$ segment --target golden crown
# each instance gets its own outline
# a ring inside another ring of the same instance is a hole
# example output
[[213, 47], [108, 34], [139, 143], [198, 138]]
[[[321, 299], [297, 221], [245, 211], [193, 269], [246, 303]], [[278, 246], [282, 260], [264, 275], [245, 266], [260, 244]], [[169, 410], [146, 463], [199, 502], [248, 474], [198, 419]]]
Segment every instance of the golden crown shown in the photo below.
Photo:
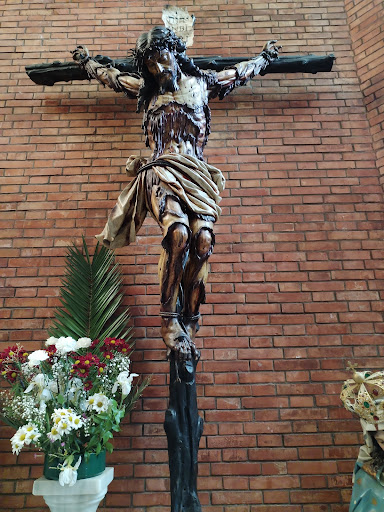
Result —
[[368, 423], [376, 426], [380, 423], [384, 423], [384, 371], [373, 372], [369, 371], [356, 371], [356, 365], [349, 365], [348, 369], [353, 371], [352, 378], [344, 382], [340, 396], [345, 408], [351, 412], [356, 414]]

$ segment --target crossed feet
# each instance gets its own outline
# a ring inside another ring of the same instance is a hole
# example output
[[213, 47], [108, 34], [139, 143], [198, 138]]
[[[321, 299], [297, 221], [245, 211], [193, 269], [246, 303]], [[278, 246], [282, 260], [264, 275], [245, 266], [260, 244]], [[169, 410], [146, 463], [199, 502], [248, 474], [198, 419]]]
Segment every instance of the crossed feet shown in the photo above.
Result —
[[174, 352], [176, 360], [180, 361], [186, 361], [200, 358], [200, 353], [197, 349], [193, 340], [196, 332], [198, 329], [198, 321], [199, 315], [188, 320], [190, 321], [185, 320], [182, 325], [179, 320], [180, 316], [176, 313], [161, 312], [161, 335], [169, 351], [168, 356], [171, 350]]

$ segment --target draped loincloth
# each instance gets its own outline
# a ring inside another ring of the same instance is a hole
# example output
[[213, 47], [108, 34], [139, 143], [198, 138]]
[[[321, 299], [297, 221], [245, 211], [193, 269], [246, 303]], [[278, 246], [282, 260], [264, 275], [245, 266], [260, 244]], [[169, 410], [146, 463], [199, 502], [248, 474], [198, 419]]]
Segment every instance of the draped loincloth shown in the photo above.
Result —
[[218, 205], [221, 199], [219, 194], [224, 190], [225, 180], [220, 170], [192, 156], [180, 154], [165, 154], [157, 160], [141, 166], [143, 160], [130, 158], [127, 163], [127, 175], [136, 175], [135, 179], [126, 187], [120, 195], [115, 206], [109, 216], [108, 220], [102, 233], [95, 237], [112, 249], [125, 246], [135, 241], [136, 236], [144, 221], [148, 210], [153, 216], [147, 196], [149, 173], [156, 176], [160, 183], [165, 185], [181, 202], [188, 213], [212, 217], [216, 221], [222, 210]]

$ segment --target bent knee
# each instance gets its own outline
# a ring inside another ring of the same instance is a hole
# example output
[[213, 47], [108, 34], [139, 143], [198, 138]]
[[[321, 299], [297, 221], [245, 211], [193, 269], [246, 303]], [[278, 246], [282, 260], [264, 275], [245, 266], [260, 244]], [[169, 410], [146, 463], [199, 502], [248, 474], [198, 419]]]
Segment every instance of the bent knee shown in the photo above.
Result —
[[213, 250], [214, 242], [214, 235], [212, 229], [207, 227], [202, 227], [196, 234], [194, 243], [196, 256], [200, 259], [204, 259], [208, 258], [211, 254]]
[[169, 227], [165, 236], [162, 242], [162, 247], [169, 252], [172, 250], [184, 251], [189, 248], [191, 236], [191, 232], [188, 226], [184, 224], [179, 222], [175, 222]]

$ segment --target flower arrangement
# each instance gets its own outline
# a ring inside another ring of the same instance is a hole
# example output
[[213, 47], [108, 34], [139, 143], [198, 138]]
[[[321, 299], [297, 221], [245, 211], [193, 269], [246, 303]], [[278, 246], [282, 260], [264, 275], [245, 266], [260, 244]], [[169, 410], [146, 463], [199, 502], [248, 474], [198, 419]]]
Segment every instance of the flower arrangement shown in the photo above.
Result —
[[[48, 338], [43, 349], [29, 353], [20, 345], [11, 346], [0, 354], [0, 373], [10, 385], [0, 395], [3, 410], [2, 419], [16, 430], [11, 442], [13, 453], [18, 455], [24, 446], [34, 445], [48, 455], [52, 465], [60, 470], [59, 481], [61, 485], [73, 485], [77, 478], [77, 470], [82, 459], [87, 461], [91, 453], [98, 454], [104, 450], [112, 452], [113, 433], [119, 431], [121, 421], [132, 408], [149, 381], [133, 386], [133, 379], [139, 375], [130, 372], [130, 357], [133, 344], [125, 338], [106, 334], [121, 332], [127, 321], [127, 313], [123, 312], [117, 318], [110, 320], [121, 301], [121, 296], [115, 296], [121, 279], [111, 253], [106, 249], [97, 247], [92, 262], [83, 240], [85, 255], [74, 247], [69, 250], [66, 279], [61, 291], [63, 308], [55, 312], [55, 326], [50, 330], [54, 335]], [[102, 297], [95, 290], [95, 275], [98, 279], [97, 290], [103, 289]], [[90, 270], [88, 278], [85, 271], [87, 264]], [[79, 332], [87, 334], [79, 337]], [[99, 331], [103, 336], [95, 336]], [[103, 286], [108, 279], [109, 285]], [[103, 321], [97, 321], [101, 315]], [[82, 289], [77, 289], [79, 282]], [[62, 331], [65, 335], [57, 336]]]
[[[99, 453], [103, 450], [112, 451], [113, 447], [110, 441], [114, 432], [119, 431], [122, 418], [131, 410], [142, 390], [140, 386], [132, 391], [132, 380], [139, 375], [130, 371], [130, 345], [122, 339], [108, 338], [101, 341], [81, 337], [77, 341], [70, 337], [50, 338], [46, 341], [46, 349], [35, 351], [29, 354], [20, 346], [10, 347], [0, 354], [0, 372], [11, 385], [11, 391], [2, 391], [3, 414], [7, 423], [17, 429], [16, 434], [11, 438], [12, 452], [18, 455], [25, 445], [34, 445], [47, 454], [61, 462], [60, 484], [68, 481], [68, 471], [76, 455], [84, 457], [91, 453]], [[75, 483], [74, 466], [69, 483]]]

